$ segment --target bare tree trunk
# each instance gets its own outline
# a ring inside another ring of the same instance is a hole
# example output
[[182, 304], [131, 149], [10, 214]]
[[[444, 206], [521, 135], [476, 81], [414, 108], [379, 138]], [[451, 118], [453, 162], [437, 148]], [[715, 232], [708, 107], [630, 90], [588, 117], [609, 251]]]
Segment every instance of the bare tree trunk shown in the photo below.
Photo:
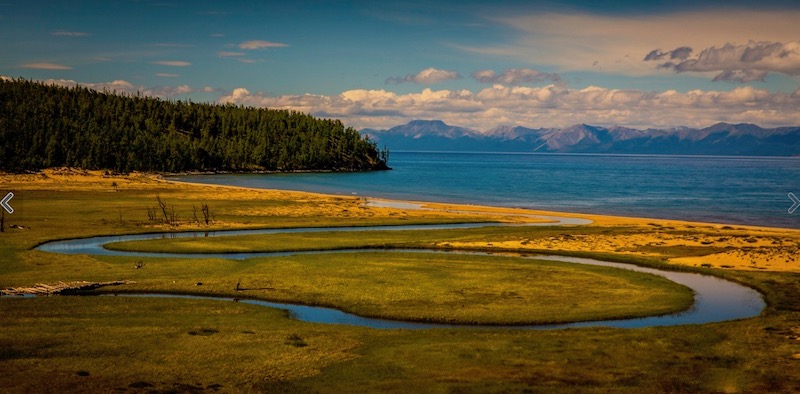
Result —
[[174, 206], [170, 208], [170, 219], [169, 221], [170, 225], [175, 226], [177, 226], [177, 222], [178, 220], [176, 212], [175, 214]]
[[204, 202], [201, 206], [201, 208], [204, 218], [206, 226], [207, 225], [209, 225], [209, 221], [210, 213], [208, 205], [205, 203]]
[[170, 221], [167, 212], [167, 206], [166, 202], [161, 199], [159, 194], [156, 197], [158, 204], [162, 211], [164, 218], [164, 222], [166, 223], [170, 223]]

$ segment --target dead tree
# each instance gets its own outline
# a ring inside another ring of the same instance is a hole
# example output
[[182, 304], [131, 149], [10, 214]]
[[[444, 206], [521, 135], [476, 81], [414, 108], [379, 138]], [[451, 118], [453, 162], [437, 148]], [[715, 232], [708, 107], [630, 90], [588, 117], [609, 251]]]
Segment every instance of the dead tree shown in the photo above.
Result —
[[162, 211], [164, 218], [164, 222], [166, 223], [170, 223], [170, 222], [167, 211], [167, 206], [166, 202], [161, 199], [159, 194], [158, 196], [157, 194], [156, 199], [159, 206]]
[[203, 212], [204, 220], [206, 225], [209, 225], [210, 217], [210, 211], [208, 205], [205, 203], [204, 202], [201, 206], [202, 214]]
[[175, 211], [174, 206], [170, 207], [170, 215], [169, 224], [172, 226], [177, 226], [178, 224], [178, 216]]

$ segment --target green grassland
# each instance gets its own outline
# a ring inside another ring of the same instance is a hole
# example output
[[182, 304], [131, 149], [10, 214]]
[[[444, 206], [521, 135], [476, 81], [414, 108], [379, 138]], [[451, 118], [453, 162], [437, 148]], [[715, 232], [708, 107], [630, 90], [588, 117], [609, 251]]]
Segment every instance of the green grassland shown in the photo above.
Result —
[[616, 269], [509, 257], [414, 253], [339, 253], [250, 259], [242, 261], [218, 259], [150, 259], [140, 270], [131, 270], [137, 259], [116, 257], [97, 257], [104, 268], [103, 281], [124, 275], [137, 283], [118, 288], [107, 288], [106, 291], [194, 293], [327, 306], [364, 316], [406, 320], [464, 324], [531, 324], [632, 317], [670, 313], [688, 308], [693, 300], [690, 290], [657, 276]]
[[[760, 318], [704, 325], [637, 329], [590, 328], [541, 331], [498, 329], [383, 330], [299, 322], [278, 310], [224, 301], [111, 297], [0, 298], [0, 391], [7, 392], [251, 392], [700, 392], [800, 392], [800, 274], [793, 273], [684, 268], [723, 276], [757, 288], [765, 294], [769, 306]], [[460, 322], [559, 321], [578, 305], [570, 319], [660, 313], [653, 308], [681, 309], [686, 303], [686, 290], [651, 276], [501, 256], [402, 253], [330, 254], [235, 260], [219, 259], [168, 259], [55, 255], [30, 249], [47, 240], [109, 234], [214, 228], [325, 226], [424, 223], [487, 220], [474, 217], [410, 216], [399, 212], [382, 215], [361, 206], [358, 200], [254, 193], [250, 198], [222, 189], [120, 181], [120, 192], [102, 185], [81, 190], [46, 186], [4, 185], [16, 188], [18, 216], [6, 217], [6, 225], [21, 225], [0, 234], [0, 288], [70, 280], [98, 281], [128, 279], [138, 283], [109, 290], [148, 291], [241, 296], [335, 306], [368, 315], [385, 315], [422, 320], [455, 320]], [[466, 230], [366, 232], [347, 238], [331, 233], [154, 241], [116, 246], [161, 249], [172, 251], [290, 250], [362, 247], [448, 247], [448, 243], [464, 241], [496, 242], [587, 234], [621, 235], [652, 230], [646, 228], [589, 226], [564, 228], [498, 227]], [[665, 258], [710, 252], [693, 248], [665, 247], [652, 257], [590, 251], [562, 252], [666, 267]], [[184, 221], [176, 227], [148, 220], [147, 209], [154, 207], [156, 193], [176, 208]], [[217, 220], [210, 226], [188, 223], [193, 207], [208, 203]], [[554, 295], [549, 287], [573, 285], [581, 290], [563, 292], [556, 303], [531, 307], [531, 300]]]

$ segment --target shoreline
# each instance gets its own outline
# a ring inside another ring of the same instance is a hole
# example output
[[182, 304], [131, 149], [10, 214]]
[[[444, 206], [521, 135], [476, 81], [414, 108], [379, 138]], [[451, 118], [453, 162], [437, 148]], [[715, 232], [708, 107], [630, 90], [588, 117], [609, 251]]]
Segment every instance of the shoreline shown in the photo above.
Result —
[[[465, 211], [476, 214], [506, 216], [534, 215], [539, 216], [557, 216], [569, 218], [579, 218], [589, 220], [598, 225], [644, 225], [655, 223], [665, 226], [677, 225], [710, 227], [723, 230], [748, 230], [774, 232], [788, 232], [800, 234], [800, 228], [731, 223], [727, 222], [709, 222], [692, 220], [621, 215], [563, 211], [554, 211], [541, 209], [497, 206], [456, 202], [443, 202], [409, 199], [402, 199], [329, 193], [286, 189], [266, 188], [209, 183], [170, 179], [179, 176], [204, 175], [223, 175], [238, 174], [238, 172], [197, 172], [175, 173], [132, 172], [127, 174], [110, 173], [103, 170], [88, 170], [66, 167], [56, 167], [31, 173], [19, 174], [0, 172], [0, 179], [7, 177], [14, 179], [22, 177], [51, 176], [95, 177], [107, 179], [110, 184], [114, 178], [147, 179], [171, 184], [261, 192], [284, 193], [300, 196], [306, 195], [326, 198], [343, 199], [368, 202], [373, 201], [390, 203], [402, 207], [397, 209], [412, 209], [411, 206], [420, 206], [422, 210], [445, 212], [452, 211]], [[263, 172], [263, 174], [272, 173], [321, 173], [333, 171], [313, 171], [299, 170], [290, 172]]]
[[223, 188], [264, 192], [275, 192], [364, 201], [366, 205], [371, 202], [384, 203], [389, 205], [381, 208], [420, 210], [429, 210], [443, 212], [450, 212], [459, 211], [463, 213], [504, 216], [555, 216], [590, 220], [592, 224], [601, 225], [646, 225], [653, 222], [663, 225], [701, 226], [729, 230], [748, 230], [790, 232], [800, 234], [800, 229], [791, 228], [725, 223], [719, 223], [673, 219], [651, 218], [630, 216], [583, 213], [493, 206], [476, 204], [452, 203], [428, 201], [399, 199], [365, 196], [353, 196], [285, 189], [280, 189], [205, 183], [168, 179], [170, 175], [156, 174], [155, 178], [166, 183]]
[[[524, 239], [493, 242], [452, 242], [441, 245], [447, 247], [484, 250], [517, 250], [521, 251], [556, 250], [569, 253], [591, 250], [596, 252], [645, 257], [663, 258], [670, 265], [696, 267], [711, 267], [719, 269], [760, 270], [787, 272], [800, 272], [800, 265], [794, 255], [800, 243], [800, 229], [678, 220], [577, 213], [477, 205], [338, 195], [291, 190], [271, 189], [161, 179], [172, 184], [195, 185], [259, 192], [290, 193], [296, 196], [311, 195], [353, 201], [362, 201], [363, 206], [387, 212], [410, 212], [440, 214], [467, 215], [500, 218], [504, 221], [530, 222], [541, 221], [554, 217], [571, 218], [588, 221], [579, 225], [563, 226], [565, 233], [534, 241]], [[589, 236], [570, 235], [571, 230], [582, 226], [614, 228], [629, 227], [635, 231], [625, 236], [605, 236], [597, 234]], [[699, 254], [680, 257], [663, 255], [660, 249], [685, 248]]]

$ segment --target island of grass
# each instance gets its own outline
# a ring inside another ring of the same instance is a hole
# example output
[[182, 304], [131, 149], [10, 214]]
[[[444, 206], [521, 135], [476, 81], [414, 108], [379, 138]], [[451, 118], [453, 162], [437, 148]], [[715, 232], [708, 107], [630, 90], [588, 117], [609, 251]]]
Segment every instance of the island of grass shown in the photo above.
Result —
[[[211, 294], [331, 307], [362, 316], [411, 321], [479, 325], [526, 325], [629, 318], [673, 313], [689, 308], [694, 300], [689, 289], [659, 276], [620, 269], [513, 257], [431, 253], [361, 252], [262, 258], [235, 261], [216, 259], [163, 259], [151, 262], [134, 276], [136, 283], [124, 287], [125, 292]], [[126, 257], [97, 257], [121, 276], [134, 260]], [[203, 284], [201, 290], [190, 278], [198, 278]], [[108, 288], [108, 292], [117, 292], [119, 288]]]

